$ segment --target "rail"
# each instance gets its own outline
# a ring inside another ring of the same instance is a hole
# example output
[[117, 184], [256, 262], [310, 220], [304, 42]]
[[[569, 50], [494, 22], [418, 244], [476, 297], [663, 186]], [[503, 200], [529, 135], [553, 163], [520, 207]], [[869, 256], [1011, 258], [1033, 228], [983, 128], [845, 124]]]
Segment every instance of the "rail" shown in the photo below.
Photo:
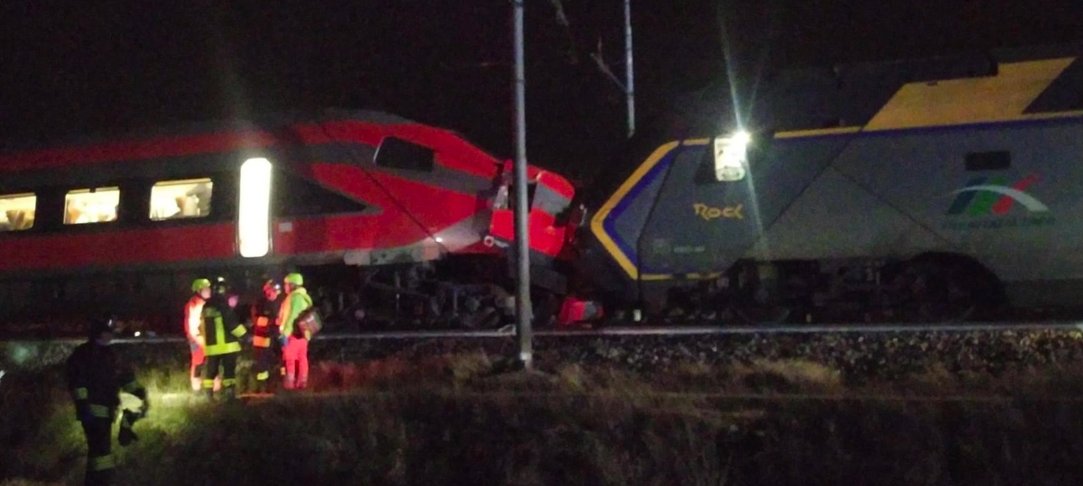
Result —
[[[794, 325], [695, 326], [679, 326], [657, 327], [644, 326], [628, 327], [607, 327], [595, 329], [539, 329], [534, 332], [535, 337], [592, 337], [615, 336], [674, 336], [707, 335], [868, 333], [945, 332], [1053, 330], [1083, 330], [1083, 321], [1064, 322], [1000, 322], [937, 324], [912, 323], [876, 324], [854, 323], [850, 324]], [[413, 331], [383, 331], [348, 333], [325, 333], [314, 337], [316, 341], [345, 340], [375, 340], [384, 339], [399, 340], [453, 338], [457, 339], [508, 338], [516, 336], [514, 330], [417, 330]], [[183, 343], [186, 339], [182, 336], [149, 336], [114, 339], [115, 344], [136, 344]], [[9, 339], [0, 342], [25, 342], [42, 341], [76, 344], [84, 340], [72, 338], [54, 339]]]

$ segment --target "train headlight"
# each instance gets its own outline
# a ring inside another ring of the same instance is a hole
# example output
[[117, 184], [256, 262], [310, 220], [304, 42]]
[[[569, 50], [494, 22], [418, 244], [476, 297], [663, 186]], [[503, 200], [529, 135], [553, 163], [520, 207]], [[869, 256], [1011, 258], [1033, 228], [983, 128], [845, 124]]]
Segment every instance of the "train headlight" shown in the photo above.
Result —
[[270, 198], [272, 178], [272, 165], [266, 158], [250, 158], [241, 165], [240, 176], [238, 222], [238, 245], [241, 256], [248, 258], [267, 256], [270, 250]]
[[747, 172], [747, 149], [752, 140], [751, 136], [747, 131], [741, 130], [728, 136], [715, 138], [713, 143], [716, 180], [729, 182], [743, 180]]

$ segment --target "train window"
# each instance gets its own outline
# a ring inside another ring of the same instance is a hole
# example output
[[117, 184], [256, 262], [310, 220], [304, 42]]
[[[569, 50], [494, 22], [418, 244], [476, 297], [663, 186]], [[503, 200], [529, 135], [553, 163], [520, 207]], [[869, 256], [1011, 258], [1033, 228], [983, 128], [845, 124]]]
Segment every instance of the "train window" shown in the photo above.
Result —
[[279, 215], [288, 217], [359, 213], [366, 209], [365, 204], [344, 195], [333, 192], [315, 183], [289, 173], [276, 173], [276, 190], [272, 193], [275, 200], [274, 205], [277, 209]]
[[401, 139], [393, 137], [385, 137], [377, 150], [375, 157], [376, 164], [385, 167], [430, 172], [434, 171], [435, 161], [435, 153], [432, 149]]
[[1010, 168], [1010, 153], [1006, 151], [993, 151], [989, 152], [976, 152], [968, 153], [965, 158], [966, 171], [1002, 170]]
[[100, 187], [102, 188], [81, 189], [69, 191], [65, 197], [64, 225], [72, 225], [99, 223], [116, 221], [121, 190], [117, 187]]
[[210, 214], [212, 197], [213, 183], [210, 178], [162, 181], [158, 182], [152, 187], [150, 203], [150, 219], [157, 221], [177, 219], [206, 217]]
[[0, 195], [0, 232], [27, 230], [33, 227], [35, 216], [37, 196], [33, 193]]

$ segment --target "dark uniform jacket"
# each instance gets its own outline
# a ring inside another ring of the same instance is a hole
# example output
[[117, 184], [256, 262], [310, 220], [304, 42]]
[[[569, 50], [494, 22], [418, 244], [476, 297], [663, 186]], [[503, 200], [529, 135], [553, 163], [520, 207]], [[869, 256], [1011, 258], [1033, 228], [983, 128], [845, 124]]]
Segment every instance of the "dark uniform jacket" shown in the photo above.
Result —
[[278, 329], [275, 321], [278, 316], [281, 305], [284, 298], [284, 294], [280, 293], [276, 299], [271, 301], [264, 298], [261, 303], [252, 307], [253, 336], [253, 345], [257, 347], [269, 347]]
[[215, 295], [207, 301], [202, 310], [201, 329], [205, 342], [204, 352], [206, 356], [211, 356], [241, 352], [241, 346], [239, 338], [247, 332], [244, 326], [239, 323], [233, 309], [229, 306], [227, 298], [221, 295]]
[[136, 395], [141, 399], [145, 398], [145, 392], [142, 387], [136, 380], [132, 370], [122, 364], [109, 346], [103, 346], [91, 341], [82, 344], [76, 347], [66, 363], [66, 376], [69, 388], [77, 407], [89, 405], [91, 413], [97, 418], [109, 418], [120, 403], [119, 392], [122, 390]]

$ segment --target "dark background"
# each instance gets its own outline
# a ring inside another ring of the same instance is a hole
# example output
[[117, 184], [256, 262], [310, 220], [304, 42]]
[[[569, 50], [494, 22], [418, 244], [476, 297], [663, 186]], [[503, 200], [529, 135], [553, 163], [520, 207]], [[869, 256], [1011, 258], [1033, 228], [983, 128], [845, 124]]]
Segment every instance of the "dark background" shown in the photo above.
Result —
[[[0, 141], [21, 145], [134, 128], [209, 120], [254, 113], [330, 107], [384, 109], [422, 122], [453, 129], [499, 157], [514, 157], [511, 4], [508, 0], [303, 0], [73, 2], [8, 0], [0, 1]], [[676, 126], [698, 117], [716, 117], [728, 114], [732, 76], [741, 99], [753, 104], [758, 81], [771, 69], [958, 53], [992, 48], [1077, 41], [1083, 38], [1083, 7], [1065, 0], [633, 0], [637, 129], [659, 124]], [[553, 0], [526, 0], [528, 153], [530, 162], [562, 171], [583, 183], [612, 162], [626, 140], [623, 93], [600, 72], [589, 55], [600, 45], [616, 76], [624, 79], [622, 0], [561, 0], [570, 27], [559, 23]]]

